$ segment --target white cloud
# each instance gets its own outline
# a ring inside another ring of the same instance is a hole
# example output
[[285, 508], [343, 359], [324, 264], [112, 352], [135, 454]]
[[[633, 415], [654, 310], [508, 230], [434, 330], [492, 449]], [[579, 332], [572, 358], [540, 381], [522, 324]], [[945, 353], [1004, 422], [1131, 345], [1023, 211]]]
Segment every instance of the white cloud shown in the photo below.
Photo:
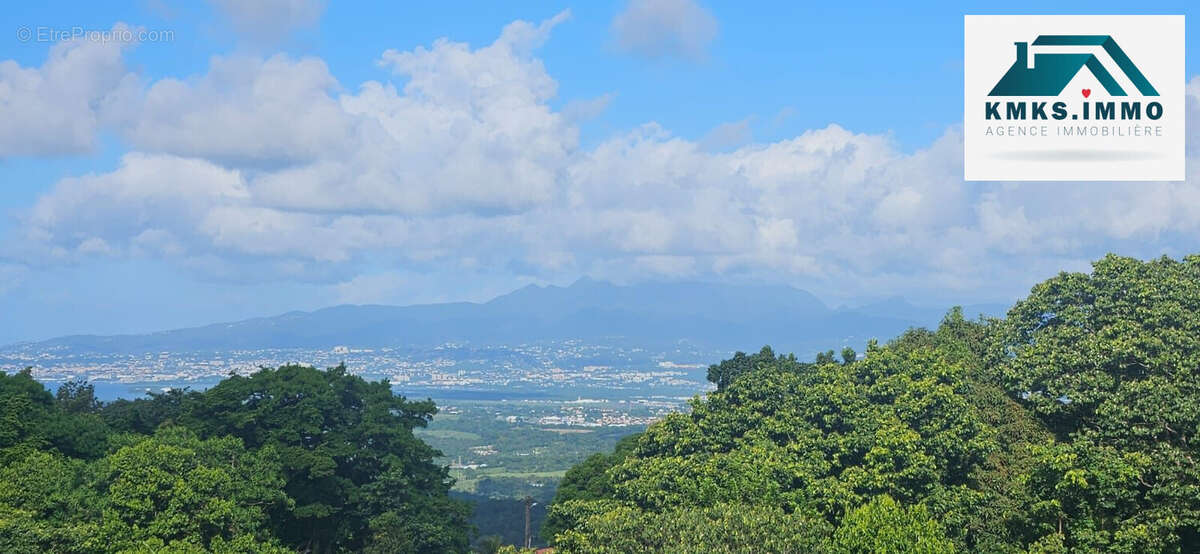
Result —
[[274, 166], [313, 161], [326, 156], [343, 157], [351, 147], [356, 130], [353, 119], [330, 94], [338, 87], [322, 60], [311, 58], [293, 60], [281, 54], [264, 60], [247, 57], [213, 58], [207, 75], [185, 81], [167, 78], [156, 82], [144, 93], [137, 118], [124, 127], [123, 133], [138, 150], [209, 159], [225, 164]]
[[202, 160], [136, 153], [124, 155], [120, 167], [111, 173], [64, 179], [34, 204], [27, 216], [25, 233], [36, 242], [53, 246], [45, 250], [53, 257], [71, 259], [74, 254], [103, 252], [120, 253], [130, 246], [144, 247], [148, 242], [161, 243], [173, 237], [198, 240], [202, 223], [214, 209], [247, 202], [248, 194], [240, 174]]
[[[191, 79], [157, 81], [145, 91], [145, 106], [121, 127], [135, 148], [113, 172], [62, 180], [25, 215], [21, 259], [40, 264], [99, 256], [157, 257], [220, 278], [307, 279], [341, 283], [335, 292], [346, 302], [434, 296], [441, 276], [459, 271], [485, 271], [519, 280], [588, 274], [625, 282], [646, 278], [749, 278], [791, 283], [838, 296], [939, 295], [987, 288], [1013, 294], [1062, 268], [1076, 268], [1119, 244], [1129, 255], [1157, 255], [1170, 246], [1195, 249], [1194, 235], [1200, 228], [1200, 176], [1193, 171], [1188, 184], [998, 184], [962, 182], [962, 130], [953, 127], [926, 148], [905, 153], [886, 135], [862, 134], [834, 125], [773, 143], [744, 145], [718, 153], [651, 122], [586, 148], [579, 145], [576, 117], [549, 107], [559, 87], [533, 53], [566, 13], [540, 24], [512, 23], [493, 44], [476, 49], [443, 38], [428, 48], [385, 52], [380, 62], [404, 81], [403, 86], [371, 81], [345, 92], [319, 59], [214, 58], [208, 73]], [[1188, 101], [1195, 112], [1199, 87], [1193, 80]], [[410, 294], [401, 283], [415, 283], [420, 292]]]
[[567, 15], [567, 11], [539, 25], [517, 22], [507, 26], [493, 44], [473, 51], [465, 44], [440, 39], [429, 49], [385, 52], [379, 63], [408, 81], [399, 92], [393, 85], [371, 81], [360, 84], [356, 93], [343, 93], [323, 62], [310, 58], [296, 60], [281, 56], [260, 60], [246, 57], [213, 59], [208, 73], [195, 79], [158, 81], [146, 93], [140, 117], [123, 130], [137, 150], [200, 158], [244, 171], [260, 205], [291, 211], [428, 214], [455, 211], [514, 212], [550, 200], [569, 152], [576, 146], [578, 132], [565, 117], [547, 106], [558, 86], [532, 52]]
[[706, 58], [708, 45], [717, 37], [718, 23], [710, 12], [693, 0], [631, 0], [625, 10], [615, 17], [611, 26], [615, 41], [620, 49], [654, 59], [669, 57], [677, 57], [694, 60]]
[[[0, 62], [0, 157], [35, 155], [60, 155], [86, 152], [93, 149], [99, 127], [120, 117], [139, 87], [137, 77], [125, 69], [121, 54], [135, 44], [116, 40], [91, 40], [79, 38], [54, 44], [50, 49], [47, 59], [40, 68], [23, 67], [11, 59]], [[113, 27], [112, 37], [137, 36], [127, 25], [118, 24]]]

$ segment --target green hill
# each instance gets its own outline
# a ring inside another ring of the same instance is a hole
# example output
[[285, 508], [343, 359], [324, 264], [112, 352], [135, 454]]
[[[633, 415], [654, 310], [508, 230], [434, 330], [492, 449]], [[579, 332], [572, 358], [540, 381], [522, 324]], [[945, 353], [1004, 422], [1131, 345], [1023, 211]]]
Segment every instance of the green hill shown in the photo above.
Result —
[[1200, 388], [1200, 257], [1140, 261], [1111, 255], [1095, 263], [1091, 274], [1064, 273], [1038, 285], [1002, 319], [967, 321], [954, 309], [934, 332], [915, 328], [885, 345], [872, 344], [861, 359], [848, 353], [839, 362], [830, 351], [811, 364], [764, 351], [726, 361], [709, 370], [720, 390], [693, 401], [691, 413], [671, 415], [612, 455], [594, 457], [567, 473], [549, 515], [545, 531], [562, 552], [670, 551], [675, 552], [1197, 552], [1200, 545]]

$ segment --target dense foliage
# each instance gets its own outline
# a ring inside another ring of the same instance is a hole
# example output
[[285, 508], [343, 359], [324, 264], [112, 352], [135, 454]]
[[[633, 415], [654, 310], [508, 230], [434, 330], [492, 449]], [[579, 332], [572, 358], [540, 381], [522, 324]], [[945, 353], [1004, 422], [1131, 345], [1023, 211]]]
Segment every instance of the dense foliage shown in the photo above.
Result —
[[1066, 549], [1133, 552], [1200, 551], [1200, 446], [1195, 437], [1200, 428], [1200, 255], [1178, 261], [1165, 258], [1144, 263], [1111, 255], [1095, 265], [1092, 274], [1062, 274], [1035, 287], [1029, 298], [1017, 303], [999, 329], [996, 367], [999, 381], [1052, 431], [1058, 440], [1035, 451], [1035, 464], [1029, 478], [1033, 515], [1049, 544], [1059, 540]]
[[[693, 401], [691, 413], [670, 415], [614, 454], [592, 457], [569, 472], [547, 519], [555, 543], [563, 552], [616, 552], [624, 549], [690, 551], [981, 552], [1200, 552], [1200, 373], [1200, 257], [1141, 261], [1109, 255], [1095, 264], [1091, 274], [1064, 273], [1038, 285], [1002, 319], [969, 321], [953, 309], [937, 330], [913, 329], [884, 346], [872, 343], [862, 358], [849, 349], [838, 358], [829, 350], [809, 364], [765, 349], [754, 355], [739, 354], [708, 369], [717, 390]], [[758, 537], [755, 543], [740, 542], [746, 532]]]
[[450, 482], [446, 468], [432, 462], [437, 453], [412, 434], [437, 411], [431, 402], [411, 402], [393, 395], [386, 382], [369, 383], [339, 367], [322, 371], [300, 365], [262, 370], [248, 377], [232, 376], [205, 392], [173, 392], [144, 399], [100, 405], [88, 384], [68, 383], [51, 396], [27, 371], [0, 377], [0, 552], [13, 552], [289, 552], [463, 552], [468, 545], [467, 506], [448, 497]]

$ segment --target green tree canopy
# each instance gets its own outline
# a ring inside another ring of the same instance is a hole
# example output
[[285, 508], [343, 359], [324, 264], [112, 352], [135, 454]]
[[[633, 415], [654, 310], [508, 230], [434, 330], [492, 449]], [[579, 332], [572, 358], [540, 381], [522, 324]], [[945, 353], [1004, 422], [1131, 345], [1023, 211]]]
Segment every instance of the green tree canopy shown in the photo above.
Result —
[[390, 513], [403, 517], [386, 517], [391, 524], [410, 523], [419, 527], [395, 532], [442, 538], [435, 546], [426, 545], [421, 551], [450, 551], [466, 549], [466, 507], [446, 497], [451, 484], [447, 469], [432, 462], [438, 453], [413, 435], [413, 428], [425, 425], [437, 410], [431, 401], [412, 402], [393, 394], [387, 382], [369, 382], [347, 373], [342, 366], [323, 371], [294, 365], [262, 370], [248, 377], [233, 376], [185, 400], [181, 421], [204, 436], [234, 436], [251, 448], [272, 447], [280, 453], [287, 496], [295, 502], [294, 508], [274, 514], [276, 534], [288, 544], [301, 545], [315, 551], [364, 548], [372, 536], [390, 536], [375, 519]]
[[718, 389], [723, 389], [740, 376], [757, 370], [764, 367], [777, 367], [781, 365], [795, 366], [799, 364], [793, 355], [777, 357], [769, 346], [765, 346], [757, 353], [749, 355], [739, 351], [732, 358], [713, 365], [708, 368], [707, 379], [717, 385]]
[[201, 440], [190, 430], [180, 427], [164, 427], [151, 437], [127, 437], [131, 442], [102, 459], [91, 469], [95, 489], [101, 492], [99, 506], [102, 521], [99, 534], [90, 544], [97, 548], [132, 549], [148, 545], [189, 545], [209, 549], [215, 541], [247, 540], [273, 542], [269, 529], [268, 512], [289, 509], [292, 502], [282, 490], [283, 480], [279, 455], [272, 447], [248, 451], [236, 437], [223, 437]]
[[[766, 348], [756, 365], [704, 399], [693, 400], [690, 414], [671, 414], [639, 436], [632, 452], [607, 470], [597, 489], [604, 498], [588, 500], [588, 494], [552, 505], [550, 519], [566, 528], [555, 540], [568, 551], [585, 551], [602, 541], [599, 522], [641, 521], [685, 508], [701, 509], [719, 506], [760, 506], [831, 526], [878, 495], [888, 495], [908, 504], [924, 504], [935, 516], [963, 518], [981, 497], [971, 488], [972, 475], [998, 446], [993, 432], [970, 402], [969, 370], [939, 350], [924, 348], [903, 351], [871, 345], [862, 360], [839, 363], [830, 358], [818, 364], [799, 364], [791, 357], [777, 357]], [[603, 459], [593, 459], [579, 468], [594, 476]]]
[[[614, 446], [614, 452], [610, 454], [600, 453], [594, 454], [568, 470], [558, 484], [553, 503], [560, 504], [575, 500], [586, 501], [599, 500], [611, 497], [615, 492], [608, 472], [611, 468], [624, 461], [635, 449], [640, 433], [624, 437]], [[574, 522], [568, 519], [568, 512], [561, 510], [549, 513], [540, 533], [548, 542], [552, 542], [556, 534], [572, 526]]]
[[1027, 407], [1054, 432], [1060, 444], [1039, 450], [1033, 474], [1028, 479], [1037, 524], [1042, 533], [1059, 537], [1043, 541], [1077, 549], [1131, 552], [1200, 550], [1200, 448], [1196, 435], [1200, 430], [1200, 255], [1177, 260], [1164, 258], [1146, 262], [1110, 255], [1094, 264], [1092, 273], [1063, 273], [1034, 287], [1029, 297], [1017, 303], [1001, 326], [993, 357], [998, 378], [1014, 398]]
[[824, 520], [795, 513], [786, 513], [780, 508], [757, 505], [718, 504], [707, 507], [680, 507], [658, 512], [646, 512], [625, 505], [584, 518], [578, 526], [561, 534], [557, 545], [563, 552], [595, 554], [623, 554], [633, 552], [730, 553], [783, 552], [821, 552], [825, 550], [831, 527]]
[[302, 366], [285, 366], [227, 379], [205, 392], [173, 391], [136, 400], [99, 405], [89, 384], [71, 381], [52, 395], [26, 371], [0, 377], [0, 507], [0, 552], [274, 552], [286, 548], [311, 552], [465, 552], [469, 534], [467, 505], [449, 498], [450, 477], [433, 459], [439, 454], [413, 435], [413, 428], [424, 425], [436, 411], [431, 401], [411, 402], [393, 395], [387, 382], [369, 383], [339, 367], [324, 371]]
[[848, 514], [834, 533], [827, 552], [839, 554], [889, 554], [893, 553], [926, 554], [952, 554], [955, 550], [953, 543], [947, 539], [939, 523], [931, 517], [924, 506], [904, 507], [888, 496], [884, 495], [875, 498]]

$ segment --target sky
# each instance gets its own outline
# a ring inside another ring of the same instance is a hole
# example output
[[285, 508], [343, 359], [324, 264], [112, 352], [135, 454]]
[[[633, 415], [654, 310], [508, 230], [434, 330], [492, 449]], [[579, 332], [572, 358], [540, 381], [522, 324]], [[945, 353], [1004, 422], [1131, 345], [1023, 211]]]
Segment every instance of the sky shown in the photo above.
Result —
[[[318, 0], [210, 1], [143, 0], [109, 3], [48, 1], [8, 6], [0, 17], [0, 344], [78, 333], [114, 334], [152, 331], [352, 303], [403, 304], [486, 299], [532, 283], [566, 285], [584, 276], [620, 283], [667, 281], [786, 284], [811, 291], [835, 306], [901, 296], [924, 306], [1013, 301], [1059, 270], [1082, 271], [1108, 252], [1143, 258], [1200, 253], [1200, 178], [1192, 162], [1182, 183], [969, 183], [962, 180], [962, 50], [964, 13], [1130, 13], [1126, 2], [1010, 3], [1000, 12], [989, 2], [894, 3], [716, 2], [688, 0], [326, 3]], [[1189, 159], [1197, 156], [1195, 117], [1200, 109], [1198, 56], [1187, 55]], [[1145, 13], [1188, 15], [1190, 3], [1139, 4]]]

